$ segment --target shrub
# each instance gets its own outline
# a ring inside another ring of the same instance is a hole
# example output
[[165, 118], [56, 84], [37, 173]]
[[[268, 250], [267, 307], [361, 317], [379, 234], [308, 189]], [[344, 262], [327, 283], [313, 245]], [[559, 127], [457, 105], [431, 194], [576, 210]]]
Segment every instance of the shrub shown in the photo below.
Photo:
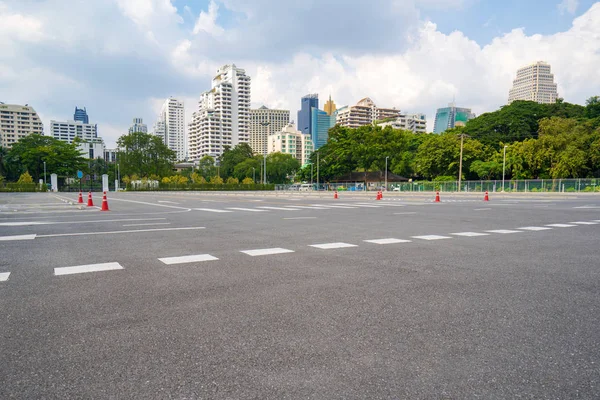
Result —
[[31, 175], [27, 172], [26, 172], [22, 174], [21, 175], [17, 183], [22, 184], [28, 184], [33, 183], [33, 179]]
[[228, 177], [226, 183], [229, 184], [239, 184], [239, 182], [238, 178], [230, 177]]
[[254, 182], [252, 178], [247, 177], [243, 179], [242, 184], [247, 185], [254, 184]]
[[210, 183], [213, 184], [223, 184], [223, 179], [221, 177], [217, 176], [214, 176], [210, 178]]

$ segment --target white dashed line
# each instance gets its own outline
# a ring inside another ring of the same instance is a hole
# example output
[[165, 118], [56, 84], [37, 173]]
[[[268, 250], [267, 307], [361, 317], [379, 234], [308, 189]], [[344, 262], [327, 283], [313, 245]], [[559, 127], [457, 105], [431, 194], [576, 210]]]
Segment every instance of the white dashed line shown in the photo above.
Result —
[[474, 209], [474, 211], [485, 211], [492, 210], [492, 208], [477, 208], [479, 209]]
[[325, 207], [331, 208], [348, 209], [354, 209], [358, 207], [345, 206], [337, 205], [332, 205], [326, 204], [328, 205], [322, 204], [314, 204], [314, 206]]
[[420, 236], [412, 236], [412, 238], [426, 240], [430, 241], [433, 240], [450, 239], [452, 238], [447, 236], [433, 235], [424, 235]]
[[395, 215], [413, 215], [418, 213], [415, 212], [400, 212], [396, 213], [392, 213]]
[[505, 234], [518, 233], [522, 233], [522, 231], [512, 230], [500, 229], [502, 230], [488, 230], [485, 232], [492, 233]]
[[562, 224], [559, 223], [555, 224], [551, 224], [545, 225], [548, 227], [574, 227], [577, 225], [569, 224]]
[[7, 241], [26, 240], [32, 240], [36, 238], [36, 234], [32, 234], [28, 235], [24, 235], [4, 236], [0, 236], [0, 241]]
[[572, 224], [583, 225], [595, 225], [599, 223], [597, 222], [582, 221], [579, 221], [575, 222], [571, 222]]
[[48, 222], [26, 221], [23, 221], [25, 222], [2, 222], [1, 221], [0, 226], [29, 226], [38, 225], [51, 224]]
[[333, 249], [342, 248], [357, 247], [357, 245], [340, 242], [337, 242], [333, 243], [328, 243], [311, 245], [308, 246], [313, 247], [321, 249]]
[[408, 243], [412, 241], [408, 240], [391, 238], [387, 238], [385, 239], [363, 240], [365, 242], [377, 244], [387, 244], [404, 243]]
[[94, 272], [124, 269], [118, 262], [110, 262], [108, 263], [94, 264], [84, 265], [69, 267], [55, 268], [54, 272], [56, 276], [83, 273]]
[[551, 230], [552, 228], [547, 227], [529, 226], [528, 227], [524, 227], [516, 228], [520, 230], [533, 231], [538, 231]]
[[219, 259], [209, 254], [201, 254], [199, 255], [193, 255], [174, 257], [159, 258], [158, 260], [168, 265], [176, 264], [191, 263], [195, 262], [210, 261], [217, 260]]
[[300, 210], [296, 208], [282, 207], [278, 207], [264, 206], [260, 206], [257, 208], [272, 210], [291, 211], [298, 211]]
[[11, 273], [9, 272], [3, 272], [5, 273], [0, 273], [0, 282], [3, 282], [8, 280]]
[[251, 256], [259, 256], [268, 255], [279, 254], [288, 253], [292, 253], [295, 251], [291, 250], [282, 248], [269, 248], [265, 249], [261, 249], [249, 250], [241, 251], [241, 252]]
[[293, 220], [310, 219], [315, 219], [318, 217], [287, 217], [282, 219], [287, 220]]
[[[115, 234], [132, 233], [148, 232], [167, 231], [190, 230], [194, 230], [205, 229], [205, 227], [184, 227], [180, 228], [168, 228], [146, 229], [135, 230], [113, 231], [91, 232], [72, 233], [58, 234], [37, 235], [37, 237], [40, 238], [55, 237], [72, 236], [95, 235]], [[31, 235], [35, 237], [35, 235]]]
[[125, 227], [142, 226], [149, 226], [164, 225], [168, 225], [172, 223], [144, 223], [142, 224], [125, 224], [121, 226]]
[[229, 209], [230, 210], [244, 211], [255, 212], [269, 212], [266, 210], [262, 210], [250, 208], [232, 207], [231, 207], [227, 209]]
[[229, 213], [234, 211], [225, 210], [221, 209], [201, 208], [193, 208], [193, 210], [210, 212], [219, 213]]
[[324, 210], [329, 209], [325, 207], [307, 206], [303, 206], [293, 205], [292, 207], [299, 209], [311, 209], [320, 210]]
[[470, 232], [459, 232], [457, 233], [451, 233], [451, 235], [461, 236], [468, 237], [489, 236], [489, 233]]

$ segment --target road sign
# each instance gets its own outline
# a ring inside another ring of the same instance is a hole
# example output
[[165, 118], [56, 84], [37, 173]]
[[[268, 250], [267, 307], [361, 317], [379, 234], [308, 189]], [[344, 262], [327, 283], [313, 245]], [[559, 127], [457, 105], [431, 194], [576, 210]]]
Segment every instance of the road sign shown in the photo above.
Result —
[[77, 176], [80, 180], [83, 176], [83, 172], [79, 170], [77, 172]]

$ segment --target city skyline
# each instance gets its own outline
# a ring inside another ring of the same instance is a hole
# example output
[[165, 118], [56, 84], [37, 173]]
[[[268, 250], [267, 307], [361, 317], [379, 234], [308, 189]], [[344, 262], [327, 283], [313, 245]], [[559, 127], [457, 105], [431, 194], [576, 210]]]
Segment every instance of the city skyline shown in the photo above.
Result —
[[[127, 130], [134, 116], [153, 122], [165, 98], [172, 96], [186, 102], [186, 126], [207, 83], [218, 66], [232, 63], [241, 64], [252, 78], [252, 109], [263, 105], [275, 109], [288, 109], [293, 116], [298, 109], [298, 99], [307, 93], [318, 93], [324, 100], [331, 95], [338, 106], [355, 104], [358, 99], [368, 96], [377, 104], [396, 107], [404, 113], [423, 113], [427, 115], [428, 130], [432, 132], [435, 110], [456, 98], [457, 103], [471, 108], [476, 115], [504, 106], [517, 69], [541, 59], [551, 64], [560, 96], [568, 102], [584, 104], [586, 98], [600, 93], [600, 78], [595, 67], [600, 61], [600, 44], [592, 38], [600, 33], [600, 3], [587, 1], [547, 4], [545, 21], [531, 20], [519, 15], [509, 22], [501, 17], [504, 8], [461, 2], [416, 2], [414, 9], [404, 11], [412, 20], [401, 32], [383, 31], [377, 23], [387, 18], [380, 9], [343, 10], [327, 31], [338, 29], [339, 35], [316, 35], [288, 40], [307, 17], [302, 11], [284, 38], [285, 44], [277, 42], [271, 51], [261, 53], [259, 42], [244, 50], [241, 37], [252, 39], [259, 32], [265, 36], [279, 31], [269, 24], [261, 28], [251, 16], [245, 23], [236, 23], [235, 15], [253, 16], [252, 9], [263, 10], [264, 3], [243, 7], [238, 3], [199, 2], [143, 0], [136, 9], [125, 1], [117, 0], [109, 5], [88, 4], [86, 10], [75, 4], [61, 16], [55, 0], [45, 0], [35, 4], [0, 0], [0, 16], [8, 28], [1, 46], [0, 67], [5, 79], [0, 78], [1, 101], [10, 104], [29, 104], [35, 108], [46, 128], [51, 120], [62, 120], [75, 104], [88, 107], [93, 113], [108, 147], [114, 147], [115, 140]], [[61, 23], [53, 23], [74, 13], [93, 14], [99, 12], [112, 16], [114, 32], [96, 36], [85, 24], [78, 27], [82, 34], [75, 39], [60, 29]], [[363, 13], [378, 29], [357, 29], [364, 39], [344, 27], [356, 22], [356, 13]], [[88, 56], [92, 50], [95, 57], [79, 57], [80, 63], [69, 62], [68, 55], [78, 49]], [[390, 37], [398, 34], [398, 40], [372, 41], [374, 36]], [[54, 55], [41, 62], [35, 57], [48, 52]], [[525, 12], [536, 4], [524, 4], [519, 9]], [[354, 40], [342, 41], [334, 38], [346, 35]], [[278, 16], [284, 7], [276, 7], [272, 12]], [[335, 6], [326, 1], [323, 8], [330, 10]], [[391, 2], [381, 1], [377, 5], [390, 7]], [[105, 71], [92, 74], [99, 66]], [[468, 15], [468, 24], [459, 16]], [[215, 49], [226, 44], [221, 53]]]

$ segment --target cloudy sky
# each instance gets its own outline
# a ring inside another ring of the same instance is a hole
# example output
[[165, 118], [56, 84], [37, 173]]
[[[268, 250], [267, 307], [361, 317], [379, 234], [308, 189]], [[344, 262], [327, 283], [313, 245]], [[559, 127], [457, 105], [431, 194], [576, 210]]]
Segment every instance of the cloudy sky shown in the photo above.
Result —
[[471, 107], [476, 114], [494, 110], [505, 103], [517, 68], [541, 59], [552, 65], [561, 98], [581, 105], [591, 95], [600, 95], [600, 2], [577, 0], [369, 0], [0, 0], [0, 102], [33, 105], [48, 130], [50, 119], [70, 120], [75, 106], [87, 107], [91, 122], [98, 122], [100, 134], [111, 147], [135, 117], [142, 117], [151, 128], [163, 100], [171, 95], [186, 101], [187, 120], [195, 108], [199, 94], [210, 88], [210, 81], [219, 65], [234, 63], [252, 76], [252, 105], [290, 109], [294, 120], [303, 94], [319, 93], [322, 105], [330, 93], [338, 106], [355, 103], [367, 95], [382, 107], [396, 107], [407, 112], [426, 112], [431, 130], [436, 108], [456, 99], [457, 105]]

